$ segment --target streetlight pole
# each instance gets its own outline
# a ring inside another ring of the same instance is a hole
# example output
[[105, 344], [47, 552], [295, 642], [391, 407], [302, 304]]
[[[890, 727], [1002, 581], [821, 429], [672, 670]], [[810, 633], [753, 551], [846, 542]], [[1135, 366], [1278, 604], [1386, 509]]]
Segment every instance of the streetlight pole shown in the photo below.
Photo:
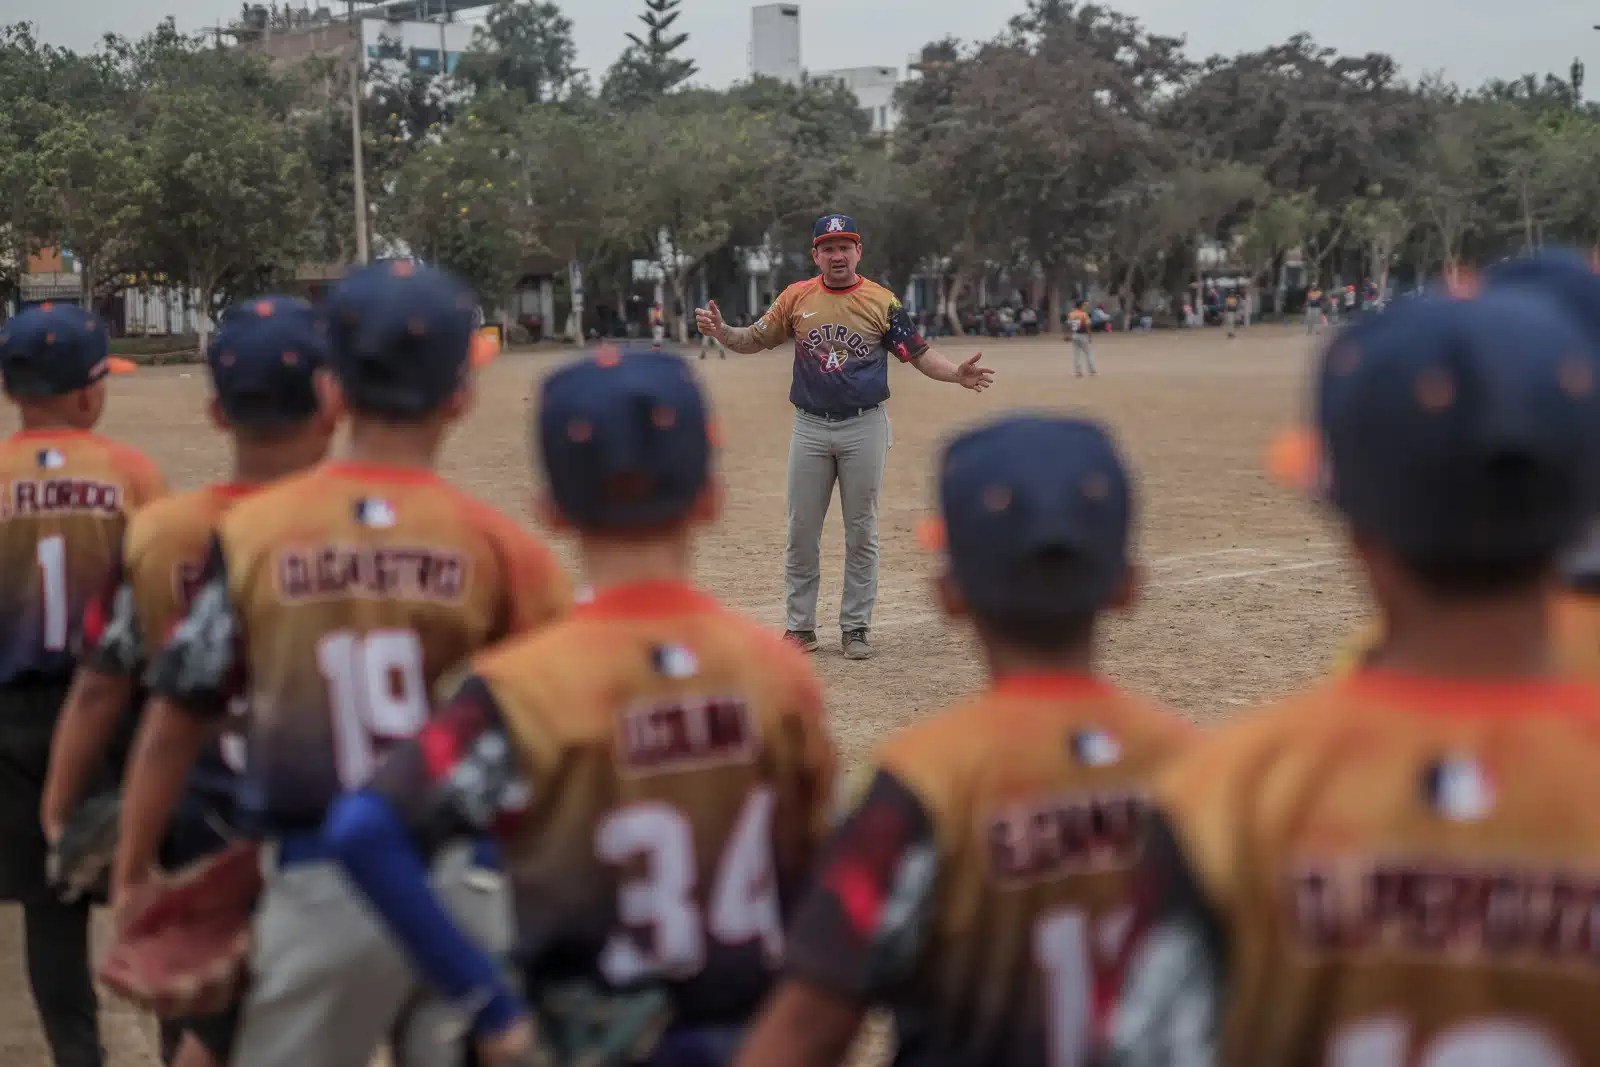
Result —
[[348, 17], [353, 43], [353, 61], [350, 80], [351, 130], [353, 161], [354, 203], [357, 262], [363, 266], [369, 262], [368, 220], [364, 179], [364, 161], [361, 122], [361, 72], [363, 44], [360, 25], [354, 18], [354, 0], [346, 0]]

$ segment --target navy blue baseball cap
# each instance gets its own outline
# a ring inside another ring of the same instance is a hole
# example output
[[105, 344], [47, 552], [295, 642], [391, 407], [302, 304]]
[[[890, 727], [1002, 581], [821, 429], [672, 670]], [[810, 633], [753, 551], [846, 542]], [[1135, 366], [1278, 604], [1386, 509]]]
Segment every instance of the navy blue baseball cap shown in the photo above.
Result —
[[825, 240], [837, 237], [849, 238], [859, 242], [861, 238], [855, 220], [850, 216], [836, 213], [823, 216], [814, 223], [813, 232], [813, 247]]
[[950, 574], [977, 614], [1055, 618], [1095, 611], [1109, 604], [1127, 573], [1132, 501], [1127, 471], [1108, 432], [1095, 421], [1044, 415], [1016, 415], [962, 433], [948, 444], [941, 460], [938, 494], [942, 522], [924, 526], [924, 544], [947, 555]]
[[1412, 559], [1461, 564], [1524, 562], [1558, 552], [1578, 536], [1600, 503], [1600, 353], [1593, 338], [1551, 301], [1530, 290], [1488, 289], [1471, 300], [1418, 297], [1336, 338], [1324, 355], [1319, 371], [1315, 406], [1330, 500], [1354, 525]]
[[353, 409], [396, 418], [420, 418], [440, 408], [467, 381], [474, 344], [476, 297], [464, 282], [444, 271], [409, 260], [380, 261], [351, 273], [330, 295], [325, 311], [328, 324], [330, 363]]
[[668, 525], [688, 517], [710, 482], [712, 457], [712, 436], [704, 397], [688, 365], [679, 357], [657, 351], [607, 349], [555, 371], [544, 381], [539, 408], [537, 432], [552, 496], [563, 515], [579, 529], [626, 531]]
[[1496, 263], [1482, 272], [1481, 281], [1483, 287], [1491, 290], [1513, 287], [1537, 291], [1557, 304], [1600, 345], [1600, 276], [1587, 256], [1572, 249], [1549, 249], [1536, 254]]
[[326, 326], [308, 302], [285, 296], [261, 296], [236, 304], [227, 311], [207, 350], [207, 362], [218, 401], [230, 421], [239, 425], [262, 428], [295, 424], [308, 418], [320, 408], [315, 386], [315, 373], [328, 364]]
[[0, 326], [0, 375], [7, 393], [18, 398], [40, 398], [64, 394], [88, 387], [112, 373], [130, 373], [137, 368], [130, 360], [110, 356], [107, 332], [99, 317], [77, 305], [47, 302], [28, 308]]

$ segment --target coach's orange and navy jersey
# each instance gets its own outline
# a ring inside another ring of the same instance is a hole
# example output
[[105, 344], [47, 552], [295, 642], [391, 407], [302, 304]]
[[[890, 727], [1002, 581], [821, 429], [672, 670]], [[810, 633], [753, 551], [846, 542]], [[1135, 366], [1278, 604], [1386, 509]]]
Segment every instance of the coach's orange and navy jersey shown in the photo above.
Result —
[[[1192, 1063], [1374, 1067], [1455, 1063], [1570, 1064], [1589, 1062], [1600, 1041], [1600, 809], [1600, 686], [1562, 681], [1467, 683], [1416, 678], [1368, 669], [1248, 717], [1181, 758], [1161, 781], [1149, 871], [1155, 905], [1127, 982], [1114, 1033], [1117, 1064]], [[1217, 1045], [1201, 1058], [1189, 1046], [1214, 1025]]]
[[239, 804], [247, 819], [260, 818], [267, 830], [315, 826], [336, 794], [366, 781], [382, 748], [413, 736], [429, 715], [431, 688], [441, 676], [493, 641], [553, 620], [565, 611], [571, 598], [568, 583], [547, 548], [504, 515], [466, 496], [430, 472], [373, 465], [331, 463], [278, 482], [239, 502], [223, 518], [193, 606], [150, 671], [153, 690], [198, 713], [221, 717], [236, 694], [246, 696], [250, 714]]
[[518, 960], [538, 982], [581, 976], [618, 988], [656, 981], [669, 983], [680, 1020], [735, 1023], [753, 1015], [784, 955], [784, 920], [816, 856], [831, 796], [834, 757], [824, 726], [820, 689], [803, 654], [685, 584], [650, 582], [604, 589], [560, 624], [476, 656], [469, 679], [419, 738], [387, 759], [374, 785], [424, 837], [446, 824], [475, 831], [498, 829], [515, 895]]
[[882, 748], [861, 795], [832, 839], [791, 933], [789, 972], [856, 1001], [884, 1003], [895, 1009], [900, 1064], [920, 1066], [952, 1064], [1033, 1065], [1080, 1062], [1090, 1036], [1090, 975], [1113, 956], [1131, 913], [1130, 876], [1141, 851], [1151, 778], [1189, 741], [1190, 726], [1098, 679], [1079, 674], [1006, 678], [987, 693], [899, 733]]
[[786, 287], [763, 317], [750, 328], [763, 348], [771, 349], [792, 337], [795, 357], [790, 400], [796, 407], [816, 413], [839, 413], [880, 404], [889, 398], [887, 355], [891, 352], [900, 361], [912, 361], [929, 348], [895, 294], [877, 283], [862, 278], [845, 290], [830, 289], [819, 276]]
[[152, 463], [138, 451], [89, 432], [62, 429], [18, 432], [0, 444], [0, 686], [30, 681], [66, 681], [73, 671], [84, 613], [112, 575], [128, 517], [164, 492], [165, 484]]

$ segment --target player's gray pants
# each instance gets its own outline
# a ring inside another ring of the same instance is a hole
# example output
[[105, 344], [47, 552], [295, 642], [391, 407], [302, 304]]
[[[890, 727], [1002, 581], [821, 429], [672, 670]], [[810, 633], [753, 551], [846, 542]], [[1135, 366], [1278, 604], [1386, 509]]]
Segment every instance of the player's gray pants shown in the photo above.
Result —
[[1072, 336], [1074, 363], [1075, 373], [1082, 375], [1085, 371], [1085, 364], [1088, 373], [1093, 374], [1097, 373], [1092, 357], [1091, 341], [1086, 334], [1079, 333]]
[[815, 631], [820, 571], [820, 541], [825, 518], [837, 480], [845, 528], [845, 569], [839, 622], [842, 630], [869, 629], [876, 598], [879, 555], [877, 509], [887, 453], [893, 439], [887, 409], [881, 406], [856, 417], [830, 421], [796, 410], [788, 466], [788, 529], [785, 562], [787, 630]]
[[[255, 917], [251, 973], [231, 1067], [365, 1067], [381, 1045], [390, 1044], [395, 1067], [456, 1067], [463, 1061], [467, 1020], [460, 1011], [428, 990], [360, 894], [335, 862], [308, 862], [279, 870], [268, 849], [264, 867], [266, 886]], [[463, 929], [481, 945], [501, 956], [508, 950], [511, 938], [509, 899], [503, 876], [472, 865], [469, 848], [447, 852], [435, 867], [433, 886]]]
[[1320, 326], [1321, 314], [1321, 309], [1316, 307], [1308, 306], [1305, 311], [1305, 320], [1306, 334], [1313, 335], [1317, 333]]

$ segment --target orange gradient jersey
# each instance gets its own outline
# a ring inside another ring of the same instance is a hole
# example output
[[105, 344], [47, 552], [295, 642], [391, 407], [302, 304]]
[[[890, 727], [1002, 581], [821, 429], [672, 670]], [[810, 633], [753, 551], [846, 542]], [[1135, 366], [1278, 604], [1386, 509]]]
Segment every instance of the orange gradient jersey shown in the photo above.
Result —
[[250, 716], [240, 802], [246, 812], [281, 830], [316, 825], [334, 796], [367, 780], [382, 749], [414, 735], [428, 717], [431, 689], [445, 673], [488, 644], [558, 618], [570, 604], [569, 584], [548, 550], [509, 518], [461, 493], [430, 472], [333, 462], [275, 483], [235, 505], [223, 520], [193, 607], [152, 669], [152, 689], [201, 714], [221, 716], [234, 695], [247, 696]]
[[1090, 676], [1049, 675], [1006, 679], [996, 688], [899, 733], [884, 745], [863, 781], [863, 790], [829, 845], [791, 935], [789, 972], [859, 1003], [883, 1003], [894, 1009], [899, 1046], [896, 1063], [917, 1067], [965, 1063], [1036, 1066], [1080, 1062], [1090, 1039], [1091, 975], [1115, 956], [1132, 912], [1131, 875], [1142, 849], [1151, 779], [1189, 742], [1193, 730], [1181, 720]]
[[804, 656], [769, 632], [683, 584], [655, 581], [605, 590], [561, 624], [476, 656], [470, 677], [418, 740], [386, 763], [375, 785], [420, 833], [439, 825], [445, 813], [468, 816], [475, 830], [499, 830], [514, 891], [518, 932], [515, 954], [527, 971], [552, 981], [579, 976], [616, 988], [667, 982], [679, 1020], [740, 1023], [755, 1011], [783, 957], [785, 920], [816, 855], [831, 798], [834, 755], [825, 730], [820, 689]]
[[[188, 610], [202, 577], [208, 553], [222, 517], [238, 501], [259, 490], [259, 484], [218, 484], [162, 498], [138, 513], [128, 524], [115, 577], [86, 612], [84, 624], [85, 665], [99, 673], [142, 680], [151, 651], [159, 651]], [[242, 751], [237, 729], [243, 718], [230, 719], [231, 730], [204, 750], [189, 783], [209, 798], [231, 797], [236, 773], [242, 768]], [[243, 714], [242, 701], [235, 709]]]
[[0, 444], [0, 621], [0, 686], [29, 682], [67, 681], [73, 671], [85, 611], [112, 577], [128, 518], [165, 491], [165, 483], [153, 464], [137, 450], [89, 432], [65, 430], [20, 431]]
[[1171, 1063], [1170, 1019], [1204, 1013], [1216, 1020], [1217, 1047], [1205, 1058], [1195, 1049], [1181, 1062], [1319, 1067], [1382, 1067], [1466, 1063], [1559, 1067], [1588, 1063], [1600, 1039], [1600, 806], [1592, 795], [1600, 760], [1600, 687], [1580, 682], [1444, 682], [1364, 670], [1250, 716], [1195, 748], [1162, 779], [1153, 876], [1150, 951], [1136, 953], [1118, 1028], [1119, 1064]]

